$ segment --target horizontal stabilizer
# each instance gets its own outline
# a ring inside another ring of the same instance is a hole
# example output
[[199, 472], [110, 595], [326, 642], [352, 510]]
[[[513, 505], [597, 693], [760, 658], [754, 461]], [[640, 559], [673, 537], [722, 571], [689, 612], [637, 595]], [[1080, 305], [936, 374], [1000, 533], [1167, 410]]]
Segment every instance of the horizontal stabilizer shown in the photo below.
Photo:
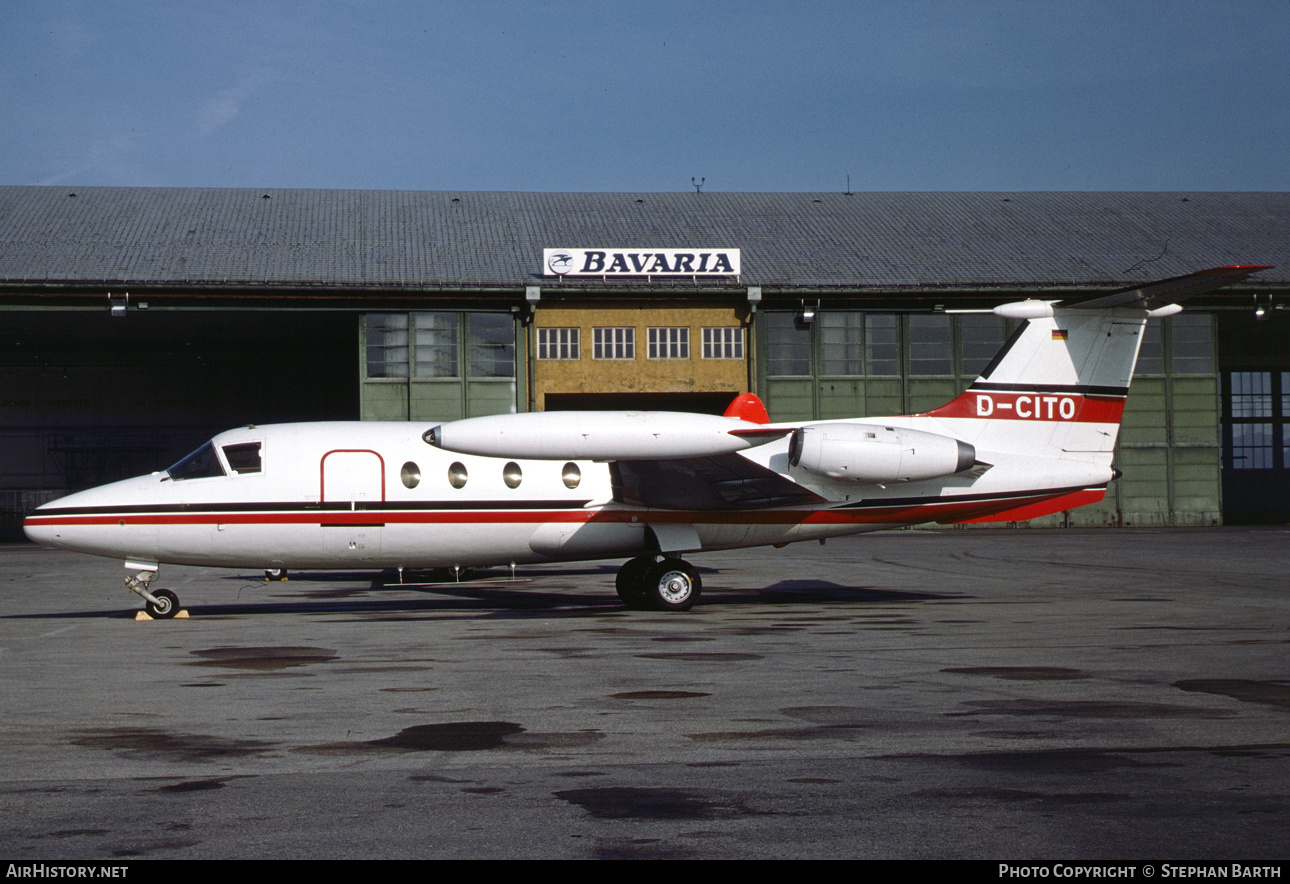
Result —
[[1272, 265], [1231, 265], [1207, 269], [1182, 276], [1123, 289], [1108, 295], [1081, 299], [1068, 299], [1060, 302], [1055, 306], [1088, 309], [1124, 307], [1153, 310], [1239, 282], [1260, 271], [1270, 269]]

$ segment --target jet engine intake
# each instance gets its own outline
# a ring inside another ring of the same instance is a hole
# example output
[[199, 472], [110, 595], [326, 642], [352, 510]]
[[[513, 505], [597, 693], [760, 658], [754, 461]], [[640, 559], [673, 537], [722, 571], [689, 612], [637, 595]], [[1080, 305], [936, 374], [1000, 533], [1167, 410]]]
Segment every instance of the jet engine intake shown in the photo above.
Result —
[[851, 423], [808, 424], [795, 430], [790, 441], [789, 463], [822, 477], [877, 484], [924, 480], [947, 476], [969, 469], [975, 464], [976, 452], [972, 445], [950, 437], [917, 430]]

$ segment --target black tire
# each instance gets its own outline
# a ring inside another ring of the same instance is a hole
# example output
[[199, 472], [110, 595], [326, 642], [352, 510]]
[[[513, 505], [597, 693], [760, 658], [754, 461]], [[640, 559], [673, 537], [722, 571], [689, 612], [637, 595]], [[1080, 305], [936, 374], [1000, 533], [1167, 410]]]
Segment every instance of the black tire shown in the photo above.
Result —
[[648, 572], [655, 564], [656, 556], [641, 556], [630, 560], [620, 567], [615, 578], [616, 592], [626, 607], [637, 610], [650, 608], [645, 579]]
[[151, 590], [152, 595], [157, 599], [157, 604], [145, 600], [145, 610], [150, 617], [156, 620], [171, 619], [177, 614], [180, 608], [177, 595], [171, 591], [166, 589]]
[[700, 597], [702, 585], [697, 571], [691, 564], [679, 559], [665, 559], [656, 564], [647, 572], [644, 583], [647, 600], [653, 609], [665, 611], [686, 611], [693, 607]]
[[288, 570], [282, 566], [278, 568], [269, 568], [264, 570], [265, 580], [273, 580], [286, 581], [288, 574]]

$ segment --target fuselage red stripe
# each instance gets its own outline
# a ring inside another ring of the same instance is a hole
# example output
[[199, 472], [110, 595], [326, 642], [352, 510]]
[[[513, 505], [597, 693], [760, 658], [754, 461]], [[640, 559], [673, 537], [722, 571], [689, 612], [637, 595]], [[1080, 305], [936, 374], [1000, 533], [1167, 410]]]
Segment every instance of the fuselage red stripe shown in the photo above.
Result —
[[874, 500], [868, 505], [823, 510], [797, 509], [742, 511], [619, 510], [417, 511], [382, 511], [378, 523], [370, 512], [332, 512], [302, 511], [271, 513], [170, 513], [43, 516], [37, 512], [27, 517], [27, 527], [85, 527], [123, 525], [146, 526], [242, 525], [314, 525], [322, 527], [439, 524], [525, 524], [597, 522], [620, 523], [634, 522], [747, 525], [896, 524], [931, 521], [950, 521], [1013, 509], [1071, 493], [1070, 488], [981, 499], [908, 502]]

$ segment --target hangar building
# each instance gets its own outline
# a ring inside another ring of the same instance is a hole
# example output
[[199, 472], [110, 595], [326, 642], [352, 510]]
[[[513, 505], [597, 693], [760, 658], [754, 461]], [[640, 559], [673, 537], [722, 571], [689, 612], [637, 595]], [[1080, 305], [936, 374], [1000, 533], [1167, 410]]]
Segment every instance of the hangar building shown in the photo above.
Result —
[[1007, 338], [1011, 324], [986, 312], [957, 313], [1030, 297], [1057, 298], [1102, 292], [1228, 263], [1277, 265], [1241, 285], [1198, 299], [1181, 315], [1150, 325], [1126, 410], [1116, 463], [1123, 472], [1102, 504], [1041, 520], [1064, 525], [1199, 525], [1290, 520], [1290, 310], [1290, 193], [518, 193], [0, 186], [0, 510], [11, 530], [35, 504], [64, 492], [165, 467], [218, 431], [242, 424], [323, 419], [445, 420], [513, 410], [623, 408], [720, 412], [739, 391], [761, 395], [774, 421], [920, 412], [944, 403], [965, 388]]

